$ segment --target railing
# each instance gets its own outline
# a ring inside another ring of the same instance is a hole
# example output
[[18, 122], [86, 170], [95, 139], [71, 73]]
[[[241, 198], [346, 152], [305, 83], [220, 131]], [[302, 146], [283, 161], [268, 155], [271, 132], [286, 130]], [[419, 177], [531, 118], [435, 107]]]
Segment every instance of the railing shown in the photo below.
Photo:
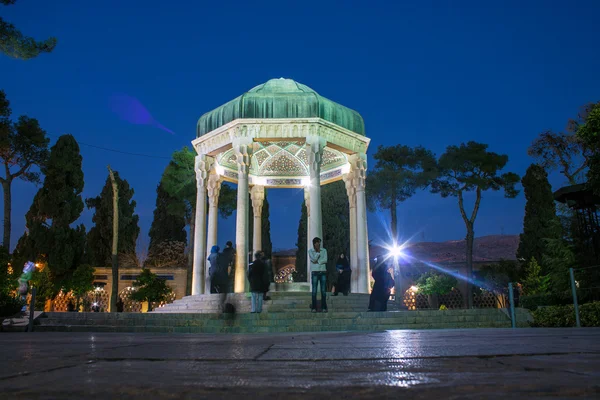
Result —
[[[594, 266], [579, 268], [570, 268], [569, 273], [570, 283], [573, 301], [575, 315], [576, 327], [580, 328], [581, 326], [579, 307], [579, 295], [582, 295], [588, 301], [600, 300], [600, 286], [596, 286], [600, 283], [600, 265], [596, 265]], [[576, 280], [576, 273], [577, 271], [583, 282], [587, 282], [591, 284], [591, 286], [581, 288], [580, 281]]]

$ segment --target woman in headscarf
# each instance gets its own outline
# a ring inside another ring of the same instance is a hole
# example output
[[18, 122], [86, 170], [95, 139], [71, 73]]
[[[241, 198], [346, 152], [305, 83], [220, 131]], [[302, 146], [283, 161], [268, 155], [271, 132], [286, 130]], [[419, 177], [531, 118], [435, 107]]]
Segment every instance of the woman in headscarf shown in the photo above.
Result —
[[336, 263], [337, 279], [337, 283], [335, 287], [335, 291], [332, 295], [337, 296], [340, 292], [346, 297], [350, 291], [351, 273], [352, 272], [350, 267], [348, 258], [346, 257], [344, 253], [341, 253]]
[[383, 262], [375, 266], [372, 275], [375, 282], [370, 296], [369, 311], [387, 311], [387, 303], [391, 294], [391, 289], [396, 285], [392, 273], [393, 269], [388, 267], [386, 263]]
[[209, 254], [208, 260], [210, 264], [209, 270], [210, 286], [210, 293], [217, 293], [216, 282], [215, 278], [218, 270], [218, 264], [219, 250], [220, 250], [219, 246], [215, 245], [211, 249], [210, 256]]

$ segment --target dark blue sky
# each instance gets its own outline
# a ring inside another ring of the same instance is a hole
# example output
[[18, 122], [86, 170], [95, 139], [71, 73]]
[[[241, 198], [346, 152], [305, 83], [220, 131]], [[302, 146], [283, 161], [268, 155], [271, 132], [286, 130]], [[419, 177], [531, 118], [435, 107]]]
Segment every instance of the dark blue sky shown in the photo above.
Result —
[[[379, 144], [424, 145], [440, 155], [448, 145], [474, 140], [489, 143], [490, 150], [510, 155], [508, 170], [522, 174], [531, 162], [525, 150], [538, 133], [546, 129], [561, 130], [582, 104], [600, 100], [599, 1], [578, 1], [569, 6], [563, 1], [412, 1], [323, 1], [292, 4], [284, 1], [170, 2], [153, 0], [103, 1], [20, 1], [13, 7], [0, 7], [1, 16], [35, 38], [58, 37], [56, 51], [25, 62], [0, 56], [0, 84], [10, 99], [14, 115], [26, 114], [38, 119], [51, 136], [70, 133], [83, 143], [166, 157], [162, 159], [132, 157], [82, 146], [85, 177], [84, 197], [97, 196], [107, 176], [108, 163], [133, 185], [142, 232], [140, 244], [145, 246], [155, 202], [155, 189], [171, 153], [194, 140], [195, 124], [199, 116], [270, 78], [287, 77], [307, 85], [326, 97], [359, 111], [364, 116], [372, 154]], [[454, 198], [446, 199], [423, 191], [399, 207], [399, 225], [404, 235], [435, 241], [462, 239], [466, 233]], [[502, 193], [485, 193], [476, 225], [476, 235], [520, 233], [525, 199], [505, 200]], [[302, 193], [292, 190], [270, 190], [272, 239], [276, 248], [294, 247]], [[112, 113], [108, 99], [115, 93], [125, 93], [139, 99], [160, 123], [177, 133], [173, 136], [154, 127], [130, 125]], [[37, 189], [31, 184], [15, 182], [13, 192], [13, 245], [24, 230], [24, 216]], [[370, 238], [384, 237], [380, 221], [387, 220], [387, 213], [369, 216]], [[220, 224], [219, 242], [234, 238], [234, 217]], [[91, 228], [91, 213], [86, 210], [81, 220]], [[551, 178], [555, 189], [565, 182], [559, 175]]]

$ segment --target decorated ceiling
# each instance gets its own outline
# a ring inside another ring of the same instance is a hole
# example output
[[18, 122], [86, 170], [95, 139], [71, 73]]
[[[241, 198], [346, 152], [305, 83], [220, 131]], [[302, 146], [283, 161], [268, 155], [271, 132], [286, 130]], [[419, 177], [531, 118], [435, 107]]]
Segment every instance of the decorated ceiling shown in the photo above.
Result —
[[[304, 141], [274, 141], [272, 142], [256, 142], [259, 147], [255, 150], [251, 160], [250, 175], [256, 177], [294, 177], [296, 178], [307, 177], [309, 174], [307, 155]], [[325, 147], [321, 169], [322, 175], [346, 165], [348, 161], [346, 155], [332, 148]], [[236, 156], [233, 149], [230, 149], [217, 156], [217, 161], [220, 166], [230, 173], [224, 175], [233, 177], [233, 173], [237, 172]]]

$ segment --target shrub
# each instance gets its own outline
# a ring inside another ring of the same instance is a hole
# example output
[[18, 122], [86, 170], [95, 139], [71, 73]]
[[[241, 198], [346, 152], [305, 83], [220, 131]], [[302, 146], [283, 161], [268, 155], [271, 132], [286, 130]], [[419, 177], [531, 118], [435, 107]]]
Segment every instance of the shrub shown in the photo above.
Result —
[[142, 271], [138, 277], [133, 283], [135, 290], [130, 297], [133, 300], [142, 302], [147, 301], [148, 303], [148, 311], [152, 311], [152, 303], [165, 301], [172, 292], [171, 288], [166, 283], [166, 281], [160, 278], [148, 269], [142, 269]]
[[572, 295], [567, 292], [562, 293], [551, 293], [545, 294], [525, 295], [520, 297], [519, 302], [519, 306], [530, 310], [534, 310], [539, 307], [550, 306], [561, 306], [568, 305], [573, 303]]
[[580, 313], [580, 317], [582, 326], [591, 327], [600, 327], [600, 302], [594, 302], [592, 303], [583, 304], [579, 309]]
[[444, 295], [450, 293], [457, 284], [457, 279], [449, 275], [432, 272], [427, 272], [419, 277], [416, 284], [419, 288], [419, 292], [428, 295]]
[[[572, 292], [568, 291], [569, 292], [553, 293], [541, 294], [526, 296], [521, 296], [519, 302], [519, 306], [533, 311], [539, 307], [550, 306], [561, 306], [573, 304]], [[579, 289], [577, 294], [579, 303], [582, 304], [592, 303], [596, 300], [593, 296], [594, 292]]]
[[447, 307], [446, 306], [442, 304], [439, 309], [439, 310], [444, 311], [442, 310], [447, 310]]
[[[576, 325], [575, 313], [573, 304], [565, 306], [557, 306], [541, 307], [533, 312], [534, 321], [531, 325], [535, 327], [572, 327]], [[600, 302], [589, 303], [579, 306], [581, 326], [586, 327], [600, 327]]]
[[17, 314], [22, 308], [24, 304], [20, 297], [11, 295], [7, 293], [0, 292], [0, 318], [11, 317]]

